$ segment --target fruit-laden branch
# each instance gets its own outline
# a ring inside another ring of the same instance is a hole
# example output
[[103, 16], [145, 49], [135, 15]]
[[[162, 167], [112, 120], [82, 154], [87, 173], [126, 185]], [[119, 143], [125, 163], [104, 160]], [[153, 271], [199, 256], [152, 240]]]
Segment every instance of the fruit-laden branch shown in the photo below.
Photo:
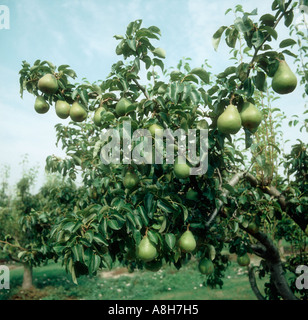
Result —
[[[251, 234], [255, 239], [259, 241], [259, 244], [253, 245], [251, 247], [255, 253], [266, 261], [269, 267], [271, 274], [272, 278], [277, 289], [283, 299], [290, 300], [297, 300], [290, 288], [285, 278], [281, 260], [278, 249], [267, 235], [261, 232], [252, 233], [248, 229], [242, 228], [247, 232]], [[241, 179], [245, 178], [249, 182], [255, 187], [260, 187], [261, 185], [255, 177], [251, 174], [247, 172], [241, 172], [234, 175], [229, 182], [229, 185], [233, 187], [239, 183]], [[287, 205], [286, 200], [276, 188], [271, 186], [270, 187], [261, 187], [261, 190], [266, 193], [277, 198], [281, 206], [285, 208]], [[207, 228], [211, 224], [224, 205], [220, 199], [219, 201], [219, 206], [216, 208], [206, 224]], [[230, 193], [227, 189], [222, 193], [225, 197]]]
[[249, 281], [252, 289], [256, 296], [258, 300], [265, 300], [264, 296], [261, 293], [257, 285], [255, 274], [255, 266], [251, 267], [249, 267], [248, 271]]
[[275, 187], [271, 186], [262, 186], [262, 185], [252, 174], [248, 173], [246, 175], [245, 173], [245, 178], [252, 186], [260, 188], [264, 193], [266, 193], [271, 196], [276, 197], [282, 209], [285, 210], [289, 217], [290, 217], [304, 232], [306, 228], [308, 224], [304, 214], [300, 216], [295, 214], [294, 213], [289, 207], [287, 202], [285, 198]]
[[[245, 178], [253, 187], [259, 188], [265, 193], [277, 199], [282, 209], [286, 211], [289, 216], [304, 232], [308, 224], [305, 215], [300, 216], [293, 213], [289, 207], [285, 197], [273, 186], [263, 186], [258, 180], [258, 179], [248, 172], [241, 172], [235, 174], [228, 183], [230, 186], [235, 187], [239, 183], [241, 179]], [[222, 208], [224, 204], [221, 200], [218, 201], [219, 205], [214, 211], [209, 219], [206, 224], [208, 228]], [[229, 190], [224, 190], [222, 196], [225, 197], [229, 194]]]

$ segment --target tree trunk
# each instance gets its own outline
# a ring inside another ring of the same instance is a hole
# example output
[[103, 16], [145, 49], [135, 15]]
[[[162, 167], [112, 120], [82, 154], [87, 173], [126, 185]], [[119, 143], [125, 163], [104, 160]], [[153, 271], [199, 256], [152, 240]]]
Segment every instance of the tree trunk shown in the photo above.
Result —
[[284, 300], [298, 300], [291, 290], [286, 280], [282, 264], [279, 253], [279, 251], [274, 244], [270, 238], [265, 234], [261, 232], [256, 233], [251, 235], [255, 238], [260, 242], [260, 245], [253, 245], [251, 246], [255, 253], [256, 254], [264, 259], [268, 263], [270, 270], [271, 276], [278, 291], [281, 296]]
[[27, 263], [23, 263], [24, 271], [23, 278], [22, 289], [26, 289], [25, 290], [29, 289], [33, 287], [32, 269], [32, 266]]

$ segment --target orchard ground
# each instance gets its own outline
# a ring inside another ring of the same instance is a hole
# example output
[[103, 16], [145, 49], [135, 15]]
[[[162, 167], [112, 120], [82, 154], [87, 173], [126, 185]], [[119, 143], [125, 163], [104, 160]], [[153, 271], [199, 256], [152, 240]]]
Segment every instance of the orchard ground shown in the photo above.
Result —
[[[23, 267], [15, 266], [11, 266], [11, 290], [8, 291], [4, 290], [0, 291], [0, 300], [113, 300], [231, 300], [257, 300], [248, 281], [248, 274], [247, 268], [240, 267], [236, 262], [236, 256], [230, 255], [230, 265], [223, 280], [224, 284], [223, 289], [217, 288], [213, 289], [204, 285], [205, 276], [201, 275], [198, 269], [198, 262], [194, 258], [189, 262], [179, 271], [173, 266], [165, 265], [159, 272], [153, 272], [145, 270], [137, 270], [130, 274], [127, 269], [119, 266], [110, 271], [100, 271], [96, 277], [85, 276], [78, 279], [78, 286], [74, 284], [60, 263], [56, 264], [52, 263], [42, 267], [34, 268], [33, 275], [35, 288], [28, 290], [21, 290]], [[252, 256], [252, 263], [257, 265], [259, 260], [256, 256]], [[261, 288], [264, 280], [258, 280]]]

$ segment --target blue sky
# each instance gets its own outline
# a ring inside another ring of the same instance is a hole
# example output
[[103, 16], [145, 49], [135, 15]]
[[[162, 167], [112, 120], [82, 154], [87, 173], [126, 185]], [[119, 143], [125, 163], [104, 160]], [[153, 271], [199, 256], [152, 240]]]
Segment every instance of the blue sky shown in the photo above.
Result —
[[[18, 73], [22, 61], [26, 60], [31, 64], [37, 59], [52, 61], [55, 65], [68, 64], [76, 71], [79, 79], [85, 77], [91, 82], [105, 78], [108, 74], [112, 64], [120, 58], [114, 53], [118, 41], [112, 37], [117, 34], [124, 34], [129, 22], [141, 18], [145, 27], [156, 25], [161, 29], [162, 34], [161, 41], [155, 43], [166, 50], [167, 56], [165, 62], [166, 67], [175, 66], [182, 57], [190, 57], [192, 67], [197, 67], [207, 59], [214, 73], [222, 72], [230, 63], [228, 54], [229, 50], [223, 42], [217, 53], [212, 47], [211, 38], [215, 31], [222, 25], [231, 25], [234, 19], [232, 14], [224, 15], [226, 9], [242, 3], [245, 11], [251, 11], [257, 7], [260, 15], [269, 12], [272, 1], [264, 0], [255, 1], [247, 0], [221, 0], [217, 1], [199, 0], [64, 0], [1, 0], [0, 4], [7, 5], [10, 10], [10, 30], [0, 30], [0, 166], [7, 163], [11, 168], [11, 183], [16, 183], [20, 177], [21, 169], [19, 164], [24, 154], [28, 153], [30, 165], [38, 165], [40, 169], [38, 187], [44, 179], [44, 169], [46, 156], [53, 154], [63, 156], [63, 152], [55, 147], [56, 139], [54, 125], [60, 122], [53, 111], [43, 116], [36, 114], [33, 109], [34, 97], [26, 92], [22, 100], [19, 95]], [[291, 94], [276, 101], [275, 104], [285, 111], [289, 119], [294, 114], [301, 114], [304, 110], [304, 103], [300, 96], [301, 87]], [[296, 129], [290, 129], [284, 124], [285, 138], [294, 141], [298, 138], [307, 139], [307, 135], [300, 135]], [[280, 40], [288, 36], [287, 30], [282, 27]], [[292, 67], [293, 58], [288, 59]]]

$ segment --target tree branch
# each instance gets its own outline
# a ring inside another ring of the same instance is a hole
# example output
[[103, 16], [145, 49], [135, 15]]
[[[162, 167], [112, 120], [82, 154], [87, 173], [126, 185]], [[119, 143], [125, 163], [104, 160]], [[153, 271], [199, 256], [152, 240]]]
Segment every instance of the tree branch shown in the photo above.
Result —
[[140, 90], [144, 93], [145, 97], [149, 100], [150, 99], [148, 94], [145, 88], [146, 87], [144, 87], [141, 85], [139, 83], [136, 79], [133, 79], [133, 80]]
[[28, 250], [18, 245], [16, 245], [9, 243], [10, 242], [0, 240], [0, 243], [6, 244], [11, 246], [14, 247], [18, 248], [24, 251], [28, 251]]
[[252, 289], [256, 296], [258, 300], [265, 300], [264, 296], [261, 293], [258, 287], [256, 282], [255, 271], [255, 267], [249, 267], [248, 271], [249, 281]]

